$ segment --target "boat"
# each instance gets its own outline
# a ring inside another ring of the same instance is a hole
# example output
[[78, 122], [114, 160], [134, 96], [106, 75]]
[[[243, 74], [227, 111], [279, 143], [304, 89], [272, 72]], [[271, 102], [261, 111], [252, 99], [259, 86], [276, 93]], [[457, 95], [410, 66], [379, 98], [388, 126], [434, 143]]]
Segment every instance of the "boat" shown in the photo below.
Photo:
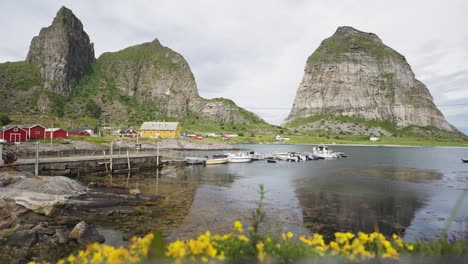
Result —
[[276, 160], [272, 159], [267, 159], [267, 163], [276, 163]]
[[294, 162], [298, 162], [300, 160], [299, 157], [295, 156], [292, 153], [288, 152], [277, 152], [272, 154], [273, 158], [280, 160]]
[[235, 154], [229, 153], [228, 156], [228, 162], [231, 163], [242, 163], [249, 162], [253, 159], [252, 158], [248, 153], [242, 152], [238, 152], [240, 153], [233, 153]]
[[207, 158], [205, 162], [205, 165], [222, 164], [224, 164], [228, 162], [228, 156], [226, 155], [213, 155], [213, 157], [211, 158]]
[[313, 148], [313, 156], [318, 159], [330, 159], [339, 158], [343, 157], [340, 155], [346, 155], [343, 153], [336, 153], [332, 151], [334, 150], [329, 149], [328, 146], [321, 144]]
[[254, 161], [261, 160], [265, 160], [266, 158], [266, 154], [262, 153], [254, 152], [256, 151], [252, 151], [248, 154], [251, 156], [251, 160]]
[[468, 163], [468, 158], [462, 159], [464, 158], [461, 159], [463, 163]]
[[191, 165], [204, 164], [206, 162], [207, 158], [195, 157], [185, 157], [184, 159], [187, 164]]

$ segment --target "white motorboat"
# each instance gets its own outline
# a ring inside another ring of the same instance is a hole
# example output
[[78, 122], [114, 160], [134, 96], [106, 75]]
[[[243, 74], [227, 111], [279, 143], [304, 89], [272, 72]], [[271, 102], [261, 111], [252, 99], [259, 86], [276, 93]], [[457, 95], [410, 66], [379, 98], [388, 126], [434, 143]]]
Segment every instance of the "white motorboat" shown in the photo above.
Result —
[[205, 166], [206, 165], [223, 164], [228, 163], [228, 156], [226, 155], [215, 155], [211, 158], [207, 158], [205, 162]]
[[285, 161], [297, 162], [301, 159], [299, 157], [289, 152], [277, 152], [272, 154], [273, 158]]
[[248, 153], [242, 152], [238, 152], [240, 153], [233, 153], [235, 154], [229, 153], [228, 156], [228, 162], [231, 163], [242, 163], [249, 162], [253, 159], [252, 158]]
[[341, 158], [341, 155], [344, 155], [344, 153], [336, 153], [332, 151], [334, 150], [329, 149], [328, 146], [321, 144], [313, 148], [313, 156], [318, 159], [328, 159]]

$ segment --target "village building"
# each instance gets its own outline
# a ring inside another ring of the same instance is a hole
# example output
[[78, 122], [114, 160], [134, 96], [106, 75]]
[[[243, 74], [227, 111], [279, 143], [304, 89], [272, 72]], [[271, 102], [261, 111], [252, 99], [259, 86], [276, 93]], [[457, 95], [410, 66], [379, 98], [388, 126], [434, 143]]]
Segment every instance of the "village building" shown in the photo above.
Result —
[[69, 131], [68, 134], [69, 137], [78, 137], [80, 136], [85, 137], [89, 137], [93, 134], [93, 130], [89, 127], [81, 127]]
[[28, 132], [17, 125], [9, 125], [2, 127], [2, 128], [0, 132], [0, 139], [2, 139], [10, 143], [21, 142], [23, 142], [27, 140]]
[[120, 129], [120, 133], [121, 137], [128, 137], [132, 138], [137, 137], [139, 136], [139, 132], [131, 127], [127, 127], [129, 128], [125, 128], [121, 130]]
[[140, 132], [141, 137], [154, 138], [162, 137], [163, 138], [179, 138], [180, 136], [181, 126], [180, 128], [179, 122], [144, 122], [141, 127]]
[[61, 128], [49, 128], [45, 130], [45, 137], [48, 138], [61, 138], [66, 139], [68, 135], [67, 131]]
[[41, 125], [37, 124], [26, 124], [22, 125], [18, 125], [20, 128], [24, 129], [27, 133], [27, 139], [44, 139], [45, 137], [45, 132], [46, 128]]

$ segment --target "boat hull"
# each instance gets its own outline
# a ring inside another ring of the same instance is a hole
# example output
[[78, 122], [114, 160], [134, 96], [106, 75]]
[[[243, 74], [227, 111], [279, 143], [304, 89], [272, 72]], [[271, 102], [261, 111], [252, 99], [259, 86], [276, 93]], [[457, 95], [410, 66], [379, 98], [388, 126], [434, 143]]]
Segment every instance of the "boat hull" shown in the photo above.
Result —
[[205, 165], [206, 165], [223, 164], [228, 163], [228, 158], [221, 158], [217, 159], [208, 159], [205, 161]]

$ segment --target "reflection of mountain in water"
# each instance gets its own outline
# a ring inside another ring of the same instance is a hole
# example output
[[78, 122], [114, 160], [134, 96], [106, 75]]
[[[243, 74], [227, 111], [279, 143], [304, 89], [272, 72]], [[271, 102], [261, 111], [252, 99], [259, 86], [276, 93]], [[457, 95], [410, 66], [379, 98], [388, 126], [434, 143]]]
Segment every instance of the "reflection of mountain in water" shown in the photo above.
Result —
[[[393, 174], [387, 171], [379, 173], [376, 168], [372, 173], [360, 171], [353, 171], [322, 177], [303, 179], [296, 186], [296, 192], [302, 208], [304, 217], [304, 225], [313, 232], [317, 232], [325, 235], [329, 238], [333, 238], [333, 233], [337, 231], [348, 231], [356, 233], [360, 231], [368, 232], [379, 231], [386, 235], [390, 235], [394, 233], [400, 234], [404, 233], [405, 228], [409, 226], [417, 210], [422, 207], [426, 195], [417, 189], [417, 185], [409, 182], [388, 180], [381, 177], [373, 177], [376, 172], [380, 175]], [[398, 171], [397, 175], [407, 175]], [[433, 175], [427, 177], [433, 179]], [[396, 177], [388, 177], [392, 180]]]

